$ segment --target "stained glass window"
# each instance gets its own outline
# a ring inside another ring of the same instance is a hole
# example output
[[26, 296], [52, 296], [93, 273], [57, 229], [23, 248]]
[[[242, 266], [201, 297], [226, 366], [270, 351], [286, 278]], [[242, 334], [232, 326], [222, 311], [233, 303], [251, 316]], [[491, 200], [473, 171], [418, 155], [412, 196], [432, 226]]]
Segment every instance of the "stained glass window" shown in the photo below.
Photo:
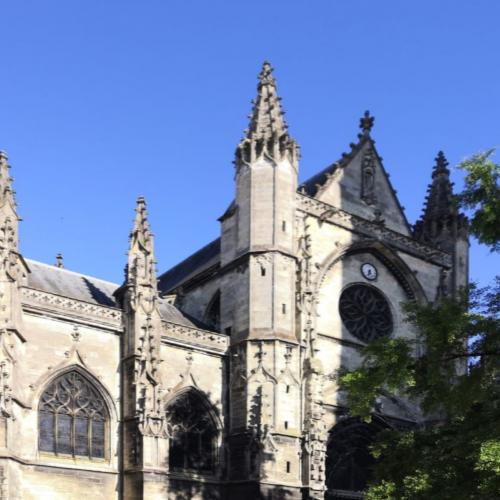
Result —
[[343, 491], [359, 492], [365, 490], [371, 477], [374, 460], [370, 453], [370, 446], [381, 427], [375, 424], [368, 424], [351, 418], [336, 425], [330, 433], [327, 446], [326, 469], [326, 484], [328, 492], [326, 498], [337, 498], [336, 493]]
[[373, 287], [362, 284], [354, 284], [349, 286], [342, 292], [339, 303], [339, 310], [341, 318], [346, 328], [352, 335], [365, 342], [369, 342], [378, 338], [389, 335], [392, 331], [393, 327], [393, 320], [389, 305], [383, 294]]
[[177, 398], [167, 409], [167, 417], [169, 425], [170, 440], [169, 449], [169, 461], [170, 469], [176, 471], [191, 471], [203, 473], [213, 472], [215, 465], [215, 458], [217, 430], [213, 419], [205, 403], [200, 396], [193, 391], [188, 391]]
[[76, 371], [71, 371], [55, 379], [42, 394], [39, 406], [39, 447], [41, 451], [64, 455], [81, 456], [91, 458], [105, 458], [105, 443], [106, 425], [109, 419], [105, 403], [99, 393], [86, 378]]

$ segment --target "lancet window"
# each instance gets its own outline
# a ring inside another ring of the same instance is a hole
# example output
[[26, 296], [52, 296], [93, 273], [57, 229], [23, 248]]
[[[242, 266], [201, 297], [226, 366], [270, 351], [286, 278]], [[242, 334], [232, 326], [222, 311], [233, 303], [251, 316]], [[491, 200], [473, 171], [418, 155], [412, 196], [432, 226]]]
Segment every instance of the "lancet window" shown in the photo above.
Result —
[[106, 435], [109, 422], [109, 416], [105, 402], [96, 388], [82, 375], [76, 371], [71, 371], [57, 378], [46, 388], [41, 397], [38, 410], [39, 420], [39, 447], [40, 451], [53, 453], [57, 455], [67, 455], [101, 459], [106, 457]]
[[213, 417], [202, 397], [191, 390], [179, 396], [167, 409], [167, 417], [170, 437], [169, 450], [169, 462], [170, 470], [184, 472], [195, 472], [207, 474], [214, 472], [216, 460], [216, 452], [217, 430]]

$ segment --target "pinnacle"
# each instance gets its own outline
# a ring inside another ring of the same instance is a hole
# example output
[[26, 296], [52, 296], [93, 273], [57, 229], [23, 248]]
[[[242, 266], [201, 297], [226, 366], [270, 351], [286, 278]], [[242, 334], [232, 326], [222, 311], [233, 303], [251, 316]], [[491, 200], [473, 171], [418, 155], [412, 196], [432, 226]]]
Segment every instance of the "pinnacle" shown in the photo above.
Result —
[[141, 233], [141, 240], [147, 240], [150, 235], [149, 230], [149, 226], [147, 216], [147, 208], [145, 198], [142, 196], [138, 196], [136, 204], [136, 217], [134, 223], [133, 234], [139, 232]]
[[156, 287], [156, 274], [153, 235], [150, 230], [145, 198], [142, 196], [137, 197], [136, 214], [130, 236], [130, 248], [129, 246], [127, 273], [126, 279], [129, 281], [137, 278], [137, 263], [142, 261], [144, 268], [140, 274], [152, 288]]
[[463, 215], [459, 214], [454, 201], [453, 188], [449, 176], [448, 162], [443, 152], [439, 151], [435, 159], [435, 163], [432, 173], [432, 180], [427, 189], [427, 193], [423, 213], [419, 221], [417, 221], [415, 228], [415, 236], [420, 239], [425, 238], [439, 227], [444, 227], [450, 220], [454, 220], [458, 223], [462, 224], [464, 219]]
[[12, 188], [12, 183], [13, 179], [10, 175], [10, 167], [7, 160], [8, 160], [7, 154], [3, 151], [0, 151], [0, 205], [3, 205], [6, 201], [10, 201], [15, 208], [15, 194]]
[[276, 92], [276, 81], [272, 73], [273, 69], [269, 62], [263, 62], [262, 69], [258, 77], [259, 80], [257, 97], [250, 117], [250, 131], [247, 137], [257, 139], [261, 138], [266, 139], [272, 138], [274, 134], [282, 135], [286, 127], [283, 116], [283, 112]]
[[269, 61], [264, 61], [262, 68], [258, 76], [257, 95], [253, 102], [252, 112], [249, 116], [250, 122], [244, 137], [237, 148], [237, 157], [245, 161], [252, 161], [263, 153], [275, 158], [288, 152], [295, 159], [298, 153], [296, 144], [288, 134], [288, 128], [277, 92], [276, 80], [273, 74], [273, 69]]

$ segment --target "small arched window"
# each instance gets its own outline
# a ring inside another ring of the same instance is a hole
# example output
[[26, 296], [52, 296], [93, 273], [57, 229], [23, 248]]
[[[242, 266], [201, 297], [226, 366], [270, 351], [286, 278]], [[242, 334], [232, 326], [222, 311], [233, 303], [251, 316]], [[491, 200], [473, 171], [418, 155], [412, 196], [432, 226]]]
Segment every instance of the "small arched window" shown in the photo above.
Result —
[[169, 426], [170, 441], [169, 446], [169, 462], [170, 470], [203, 473], [212, 473], [215, 467], [216, 459], [216, 452], [217, 430], [214, 420], [203, 397], [191, 390], [176, 398], [167, 409], [167, 418]]
[[39, 418], [39, 447], [40, 451], [53, 453], [57, 455], [68, 455], [92, 458], [105, 458], [106, 452], [106, 433], [109, 417], [106, 405], [101, 395], [91, 383], [77, 371], [70, 371], [57, 378], [46, 388], [41, 397], [38, 410]]

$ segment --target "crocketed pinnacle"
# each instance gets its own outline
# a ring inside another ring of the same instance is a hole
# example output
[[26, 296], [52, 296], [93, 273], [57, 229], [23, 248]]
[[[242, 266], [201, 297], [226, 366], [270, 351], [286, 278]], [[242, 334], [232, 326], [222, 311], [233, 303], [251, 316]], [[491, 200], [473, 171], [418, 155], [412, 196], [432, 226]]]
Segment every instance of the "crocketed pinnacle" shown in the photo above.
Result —
[[142, 196], [137, 199], [136, 214], [132, 231], [130, 235], [130, 246], [128, 258], [127, 274], [126, 278], [128, 283], [150, 286], [155, 290], [157, 289], [156, 266], [154, 251], [153, 235], [150, 230], [148, 220], [146, 202]]
[[298, 146], [288, 133], [288, 128], [277, 92], [276, 80], [273, 75], [273, 69], [268, 61], [263, 63], [262, 69], [258, 77], [257, 96], [253, 103], [253, 108], [248, 129], [245, 132], [245, 136], [237, 147], [236, 156], [238, 162], [242, 161], [249, 163], [265, 155], [277, 161], [285, 155], [289, 155], [291, 161], [295, 162], [298, 156]]
[[459, 213], [455, 202], [455, 198], [453, 192], [453, 185], [450, 179], [450, 172], [448, 168], [448, 162], [443, 152], [439, 151], [435, 160], [435, 164], [432, 174], [432, 180], [428, 187], [425, 205], [422, 216], [415, 226], [415, 235], [417, 239], [428, 242], [447, 231], [455, 233], [457, 231], [466, 229], [467, 223], [465, 216]]
[[14, 192], [12, 188], [12, 182], [13, 180], [9, 173], [10, 168], [8, 164], [8, 158], [6, 154], [2, 151], [0, 151], [0, 206], [4, 206], [6, 202], [11, 204], [14, 210], [16, 206]]
[[424, 210], [424, 219], [445, 217], [456, 213], [456, 207], [453, 200], [453, 195], [452, 184], [449, 177], [450, 173], [448, 167], [448, 162], [443, 152], [439, 151], [435, 161], [436, 162], [432, 173], [432, 181], [428, 188], [428, 193]]

